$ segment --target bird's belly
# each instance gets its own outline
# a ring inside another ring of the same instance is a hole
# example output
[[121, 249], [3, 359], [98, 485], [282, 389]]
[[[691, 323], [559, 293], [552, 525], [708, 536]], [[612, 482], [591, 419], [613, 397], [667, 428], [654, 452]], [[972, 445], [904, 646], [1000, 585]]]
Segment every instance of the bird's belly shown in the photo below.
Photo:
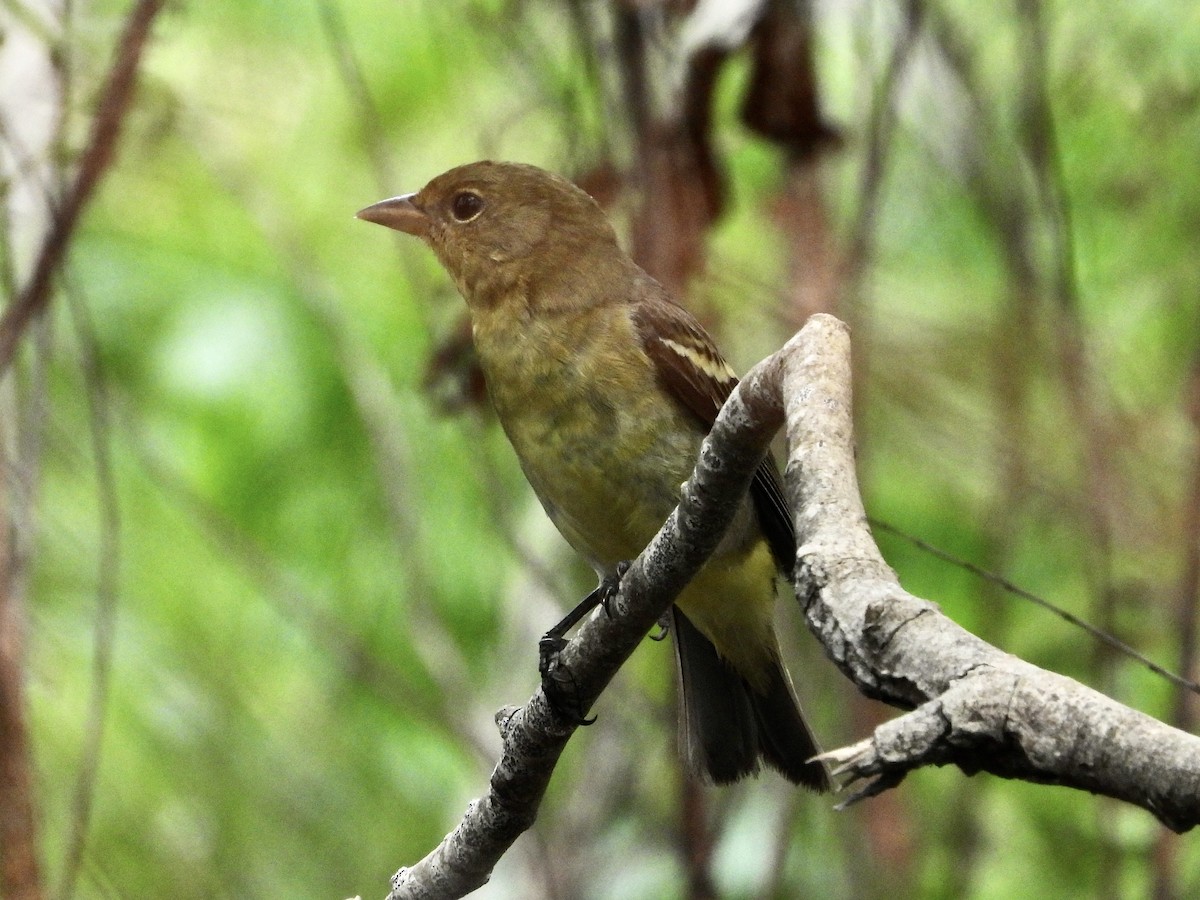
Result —
[[[601, 574], [611, 574], [620, 561], [634, 559], [648, 544], [678, 502], [680, 487], [693, 470], [704, 434], [690, 415], [647, 385], [656, 377], [648, 361], [642, 371], [614, 370], [575, 347], [569, 364], [561, 354], [514, 341], [489, 341], [489, 353], [481, 354], [486, 376], [502, 367], [524, 365], [529, 378], [517, 390], [510, 379], [487, 377], [492, 400], [526, 476], [550, 518], [566, 539]], [[681, 609], [743, 676], [755, 682], [771, 658], [774, 566], [770, 551], [753, 522], [754, 511], [748, 500], [742, 501], [726, 536], [707, 565], [677, 600]]]
[[[518, 449], [526, 475], [550, 517], [568, 542], [601, 574], [612, 573], [618, 562], [635, 558], [652, 539], [678, 501], [680, 485], [692, 473], [701, 438], [690, 434], [690, 422], [673, 429], [649, 428], [637, 419], [614, 426], [616, 431], [600, 435], [583, 422], [573, 427], [567, 416], [552, 430], [530, 427], [542, 451], [536, 458], [551, 465], [529, 465], [527, 454]], [[720, 548], [676, 601], [692, 621], [744, 677], [757, 685], [765, 675], [765, 667], [771, 659], [775, 565], [766, 542], [744, 526], [732, 528]], [[738, 516], [753, 516], [749, 502], [742, 502]], [[514, 446], [522, 447], [523, 439], [513, 438]]]
[[622, 560], [632, 559], [647, 545], [678, 501], [679, 488], [693, 468], [701, 439], [689, 422], [678, 422], [666, 427], [653, 416], [639, 416], [627, 410], [609, 410], [599, 416], [590, 404], [582, 410], [558, 409], [553, 417], [506, 423], [526, 475], [546, 511], [568, 542], [600, 571], [609, 572]]

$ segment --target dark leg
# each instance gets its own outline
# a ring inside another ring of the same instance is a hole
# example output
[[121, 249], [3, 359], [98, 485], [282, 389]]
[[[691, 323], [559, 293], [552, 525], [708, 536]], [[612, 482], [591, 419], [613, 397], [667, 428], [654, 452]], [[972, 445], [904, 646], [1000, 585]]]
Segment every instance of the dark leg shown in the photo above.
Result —
[[565, 635], [589, 613], [598, 606], [602, 606], [611, 619], [610, 603], [619, 591], [620, 580], [629, 567], [629, 562], [623, 562], [618, 564], [615, 574], [602, 578], [597, 588], [590, 593], [560, 621], [545, 633], [539, 643], [539, 672], [545, 677], [550, 669], [557, 666], [557, 657], [566, 644]]
[[598, 606], [602, 606], [606, 614], [611, 617], [610, 601], [619, 592], [620, 580], [629, 567], [629, 562], [618, 563], [615, 573], [601, 579], [601, 583], [561, 620], [544, 634], [539, 643], [539, 672], [541, 676], [543, 692], [560, 713], [575, 720], [584, 725], [590, 724], [595, 720], [583, 717], [576, 699], [571, 695], [570, 676], [559, 664], [559, 654], [567, 643], [565, 635], [588, 614]]

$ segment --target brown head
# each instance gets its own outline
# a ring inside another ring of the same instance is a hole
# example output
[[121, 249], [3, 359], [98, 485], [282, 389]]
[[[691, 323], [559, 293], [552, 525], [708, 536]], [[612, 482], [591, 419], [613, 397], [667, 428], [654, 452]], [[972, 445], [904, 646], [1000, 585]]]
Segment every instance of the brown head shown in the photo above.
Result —
[[527, 164], [482, 161], [456, 167], [431, 180], [421, 191], [384, 200], [357, 212], [359, 218], [411, 234], [424, 240], [434, 251], [471, 306], [492, 304], [497, 293], [530, 289], [540, 281], [561, 282], [586, 259], [590, 267], [603, 269], [606, 258], [623, 258], [614, 231], [600, 208], [588, 194], [562, 177]]

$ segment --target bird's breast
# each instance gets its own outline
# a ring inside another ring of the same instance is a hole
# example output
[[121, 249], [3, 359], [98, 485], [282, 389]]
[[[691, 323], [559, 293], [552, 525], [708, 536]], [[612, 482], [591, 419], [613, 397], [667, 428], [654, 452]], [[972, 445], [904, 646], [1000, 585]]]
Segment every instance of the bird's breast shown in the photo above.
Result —
[[692, 470], [703, 435], [692, 419], [658, 388], [652, 361], [642, 352], [630, 320], [619, 310], [589, 310], [551, 318], [475, 317], [474, 337], [492, 400], [529, 482], [559, 531], [597, 570], [610, 571], [617, 562], [635, 557], [651, 539], [678, 500], [679, 486]]

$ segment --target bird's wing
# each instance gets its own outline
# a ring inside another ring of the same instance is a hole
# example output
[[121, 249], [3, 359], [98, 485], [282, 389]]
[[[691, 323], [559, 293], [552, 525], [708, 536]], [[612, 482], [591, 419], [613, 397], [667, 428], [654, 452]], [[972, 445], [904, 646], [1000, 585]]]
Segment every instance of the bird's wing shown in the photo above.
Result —
[[[709, 335], [690, 313], [671, 300], [655, 298], [635, 305], [632, 310], [633, 322], [645, 351], [654, 364], [659, 380], [669, 394], [694, 416], [705, 431], [710, 430], [721, 407], [739, 381], [735, 372], [722, 356]], [[768, 454], [759, 465], [752, 480], [751, 492], [760, 525], [780, 569], [790, 577], [794, 561], [796, 546], [793, 522], [783, 494], [779, 473], [773, 458]]]

